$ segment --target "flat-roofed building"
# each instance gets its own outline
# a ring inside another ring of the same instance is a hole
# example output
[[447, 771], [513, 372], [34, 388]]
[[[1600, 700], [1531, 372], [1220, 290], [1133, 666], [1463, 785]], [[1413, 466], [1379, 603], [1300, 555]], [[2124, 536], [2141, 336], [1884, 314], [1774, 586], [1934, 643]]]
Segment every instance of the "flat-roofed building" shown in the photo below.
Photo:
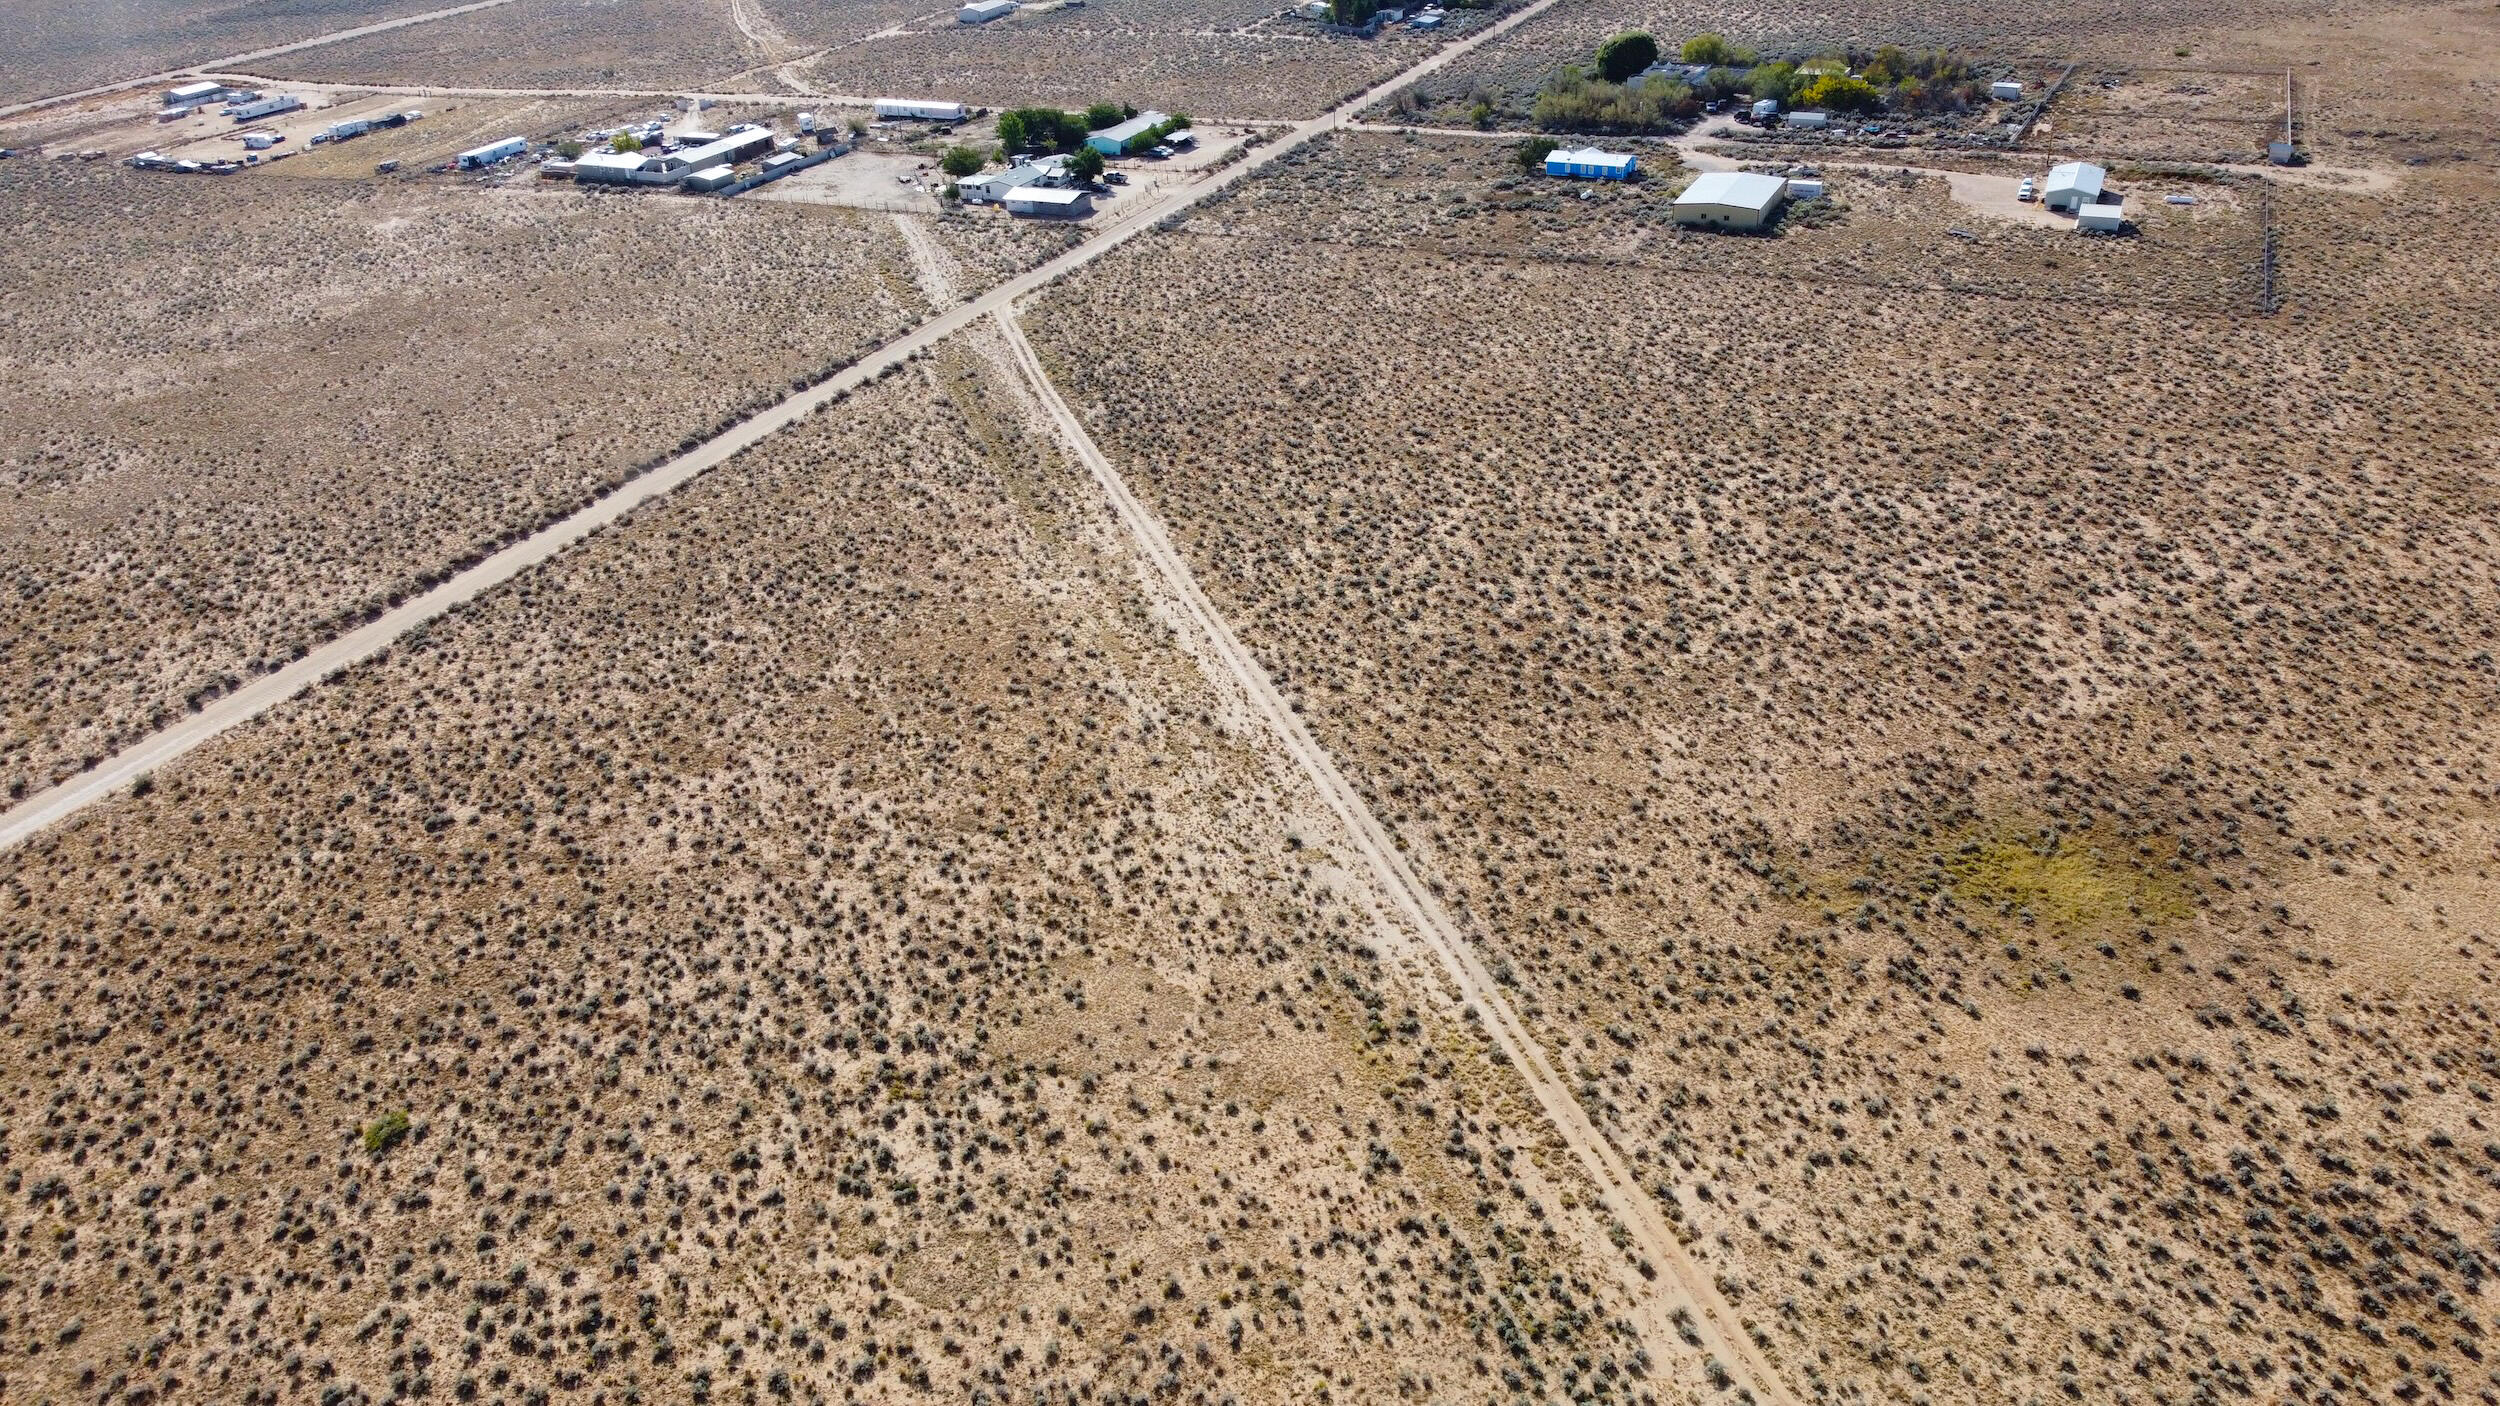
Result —
[[1637, 158], [1631, 153], [1611, 153], [1593, 147], [1579, 149], [1559, 148], [1548, 154], [1544, 164], [1545, 173], [1554, 176], [1622, 181], [1629, 179], [1637, 170]]
[[1016, 215], [1051, 218], [1082, 218], [1092, 213], [1091, 194], [1083, 190], [1034, 186], [1025, 186], [1009, 193], [1003, 202], [1010, 213]]
[[1769, 223], [1787, 198], [1787, 182], [1781, 177], [1741, 172], [1710, 172], [1697, 177], [1673, 203], [1672, 214], [1677, 223], [1701, 227], [1758, 231]]

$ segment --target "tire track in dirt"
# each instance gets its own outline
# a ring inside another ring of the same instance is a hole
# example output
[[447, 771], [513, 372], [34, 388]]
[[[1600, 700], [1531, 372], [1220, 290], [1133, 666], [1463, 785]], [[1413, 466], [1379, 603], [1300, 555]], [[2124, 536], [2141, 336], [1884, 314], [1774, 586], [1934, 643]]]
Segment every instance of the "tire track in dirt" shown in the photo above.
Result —
[[1070, 451], [1085, 464], [1167, 591], [1166, 602], [1198, 632], [1257, 714], [1335, 813], [1373, 873], [1380, 894], [1422, 942], [1462, 1006], [1479, 1017], [1498, 1048], [1520, 1073], [1550, 1123], [1600, 1190], [1602, 1206], [1629, 1232], [1639, 1265], [1618, 1263], [1643, 1318], [1644, 1338], [1662, 1342], [1670, 1321], [1686, 1322], [1734, 1384], [1764, 1406], [1798, 1406], [1699, 1263], [1693, 1260], [1618, 1152], [1585, 1112], [1554, 1063], [1502, 993], [1470, 939], [1415, 872], [1397, 844], [1210, 601], [1155, 515], [1132, 492], [1053, 385], [1009, 307], [996, 315], [1031, 390], [1045, 407]]

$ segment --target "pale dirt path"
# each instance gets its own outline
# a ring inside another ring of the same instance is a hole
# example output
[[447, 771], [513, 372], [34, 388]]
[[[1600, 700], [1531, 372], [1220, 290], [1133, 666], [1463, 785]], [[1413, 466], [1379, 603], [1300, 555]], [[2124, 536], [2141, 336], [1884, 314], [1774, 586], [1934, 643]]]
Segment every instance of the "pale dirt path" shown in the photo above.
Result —
[[942, 309], [960, 300], [955, 277], [955, 261], [934, 243], [918, 216], [895, 211], [892, 219], [911, 259], [917, 284], [934, 309]]
[[1796, 1406], [1774, 1368], [1752, 1342], [1706, 1272], [1691, 1258], [1607, 1137], [1593, 1124], [1553, 1062], [1501, 992], [1471, 941], [1413, 870], [1402, 851], [1204, 593], [1153, 513], [1138, 500], [1057, 391], [1008, 308], [997, 315], [1031, 390], [1045, 406], [1069, 449], [1085, 464], [1167, 591], [1166, 602], [1193, 627], [1282, 747], [1318, 790], [1368, 864], [1380, 894], [1421, 940], [1462, 1007], [1477, 1011], [1498, 1047], [1520, 1072], [1550, 1123], [1600, 1190], [1603, 1208], [1629, 1231], [1638, 1254], [1664, 1276], [1651, 1283], [1621, 1257], [1613, 1257], [1651, 1341], [1669, 1342], [1669, 1318], [1678, 1308], [1690, 1314], [1703, 1348], [1764, 1406]]
[[468, 3], [333, 32], [303, 40], [206, 61], [200, 64], [125, 80], [80, 91], [0, 106], [0, 119], [55, 104], [120, 93], [153, 84], [200, 76], [212, 69], [237, 67], [266, 59], [508, 4], [514, 0], [472, 0]]

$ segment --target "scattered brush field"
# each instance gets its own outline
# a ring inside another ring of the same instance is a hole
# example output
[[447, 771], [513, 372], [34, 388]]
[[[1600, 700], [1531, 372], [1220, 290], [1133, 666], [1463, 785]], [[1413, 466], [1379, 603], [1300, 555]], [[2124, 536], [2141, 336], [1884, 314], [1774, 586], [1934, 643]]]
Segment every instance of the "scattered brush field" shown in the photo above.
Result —
[[15, 0], [8, 9], [9, 43], [0, 49], [0, 104], [20, 102], [135, 77], [440, 8], [458, 0], [292, 0], [283, 4], [236, 5], [196, 0]]
[[[1161, 234], [1062, 288], [1034, 316], [1045, 358], [1243, 634], [1467, 922], [1592, 1109], [1810, 1400], [2467, 1399], [2490, 1390], [2492, 1225], [2500, 1195], [2500, 1059], [2495, 1059], [2500, 614], [2494, 291], [2466, 273], [2496, 231], [2489, 180], [2409, 183], [2383, 204], [2294, 187], [2278, 198], [2287, 311], [2280, 317], [2086, 297], [2098, 255], [2066, 235], [2055, 268], [1986, 295], [1915, 287], [1915, 247], [1888, 249], [1883, 287], [1823, 275], [1867, 219], [1797, 238], [1715, 240], [1709, 263], [1672, 269], [1320, 238], [1296, 244]], [[1281, 170], [1216, 208], [1309, 219]], [[1411, 212], [1386, 195], [1338, 228]]]
[[[1504, 261], [1523, 257], [1754, 281], [1747, 305], [1799, 280], [1874, 289], [1949, 290], [2024, 303], [2071, 303], [2079, 312], [2123, 304], [2218, 316], [2254, 307], [2262, 242], [2251, 189], [2222, 182], [2125, 182], [2142, 232], [2125, 243], [2079, 239], [2068, 229], [2008, 225], [1956, 204], [1945, 175], [1892, 168], [1825, 167], [1829, 200], [1798, 207], [1775, 241], [1690, 231], [1672, 223], [1671, 202], [1692, 177], [1662, 143], [1617, 143], [1642, 160], [1642, 179], [1625, 183], [1569, 181], [1520, 171], [1515, 141], [1471, 136], [1359, 131], [1317, 141], [1191, 211], [1180, 226], [1187, 237], [1220, 242], [1207, 257], [1261, 258], [1278, 243], [1332, 246], [1350, 273], [1381, 278], [1386, 292], [1428, 304], [1469, 280], [1517, 277]], [[1448, 256], [1459, 265], [1445, 271], [1403, 260], [1371, 265], [1373, 249]], [[2163, 189], [2193, 190], [2199, 205], [2170, 208], [2158, 198]]]
[[[2223, 44], [2244, 43], [2249, 31], [2306, 15], [2284, 0], [2235, 0], [2218, 7], [2171, 0], [2149, 5], [2120, 0], [2004, 5], [1961, 0], [1938, 4], [1891, 0], [1838, 13], [1825, 6], [1790, 4], [1752, 8], [1735, 17], [1723, 8], [1684, 3], [1658, 8], [1627, 6], [1620, 0], [1565, 0], [1554, 9], [1447, 66], [1417, 85], [1416, 103], [1426, 110], [1463, 113], [1480, 100], [1519, 105], [1564, 64], [1588, 65], [1599, 42], [1622, 29], [1647, 29], [1669, 50], [1699, 32], [1718, 32], [1735, 42], [1767, 52], [1811, 51], [1830, 46], [1939, 46], [2010, 58], [2144, 62], [2185, 42], [2202, 52], [2209, 31]], [[2429, 12], [2428, 6], [2406, 6], [2396, 13]]]
[[[0, 600], [0, 780], [22, 795], [291, 654], [470, 553], [560, 514], [642, 466], [902, 329], [928, 309], [893, 217], [815, 208], [575, 192], [263, 179], [191, 180], [118, 170], [9, 164], [0, 181], [23, 222], [0, 258], [0, 281], [15, 291], [0, 312], [0, 557], [10, 588]], [[968, 222], [940, 233], [967, 288], [1043, 255], [1030, 233]]]
[[2203, 69], [2177, 68], [2075, 76], [2057, 98], [2043, 128], [2036, 125], [2025, 149], [2039, 151], [2044, 162], [2086, 158], [2105, 163], [2117, 159], [2200, 162], [2248, 162], [2262, 159], [2268, 142], [2282, 137], [2284, 125], [2284, 79], [2282, 73], [2219, 73]]
[[1317, 114], [1427, 56], [1447, 36], [1492, 22], [1489, 11], [1453, 11], [1449, 29], [1436, 36], [1394, 27], [1369, 40], [1332, 34], [1308, 23], [1276, 18], [1280, 5], [1217, 11], [1168, 0], [1097, 0], [1080, 8], [1023, 14], [976, 27], [945, 21], [917, 25], [831, 50], [792, 71], [816, 89], [834, 93], [927, 95], [998, 108], [1047, 103], [1076, 108], [1108, 99], [1211, 119], [1299, 119]]
[[311, 49], [268, 61], [271, 75], [324, 82], [487, 87], [698, 89], [747, 70], [793, 57], [801, 51], [795, 40], [758, 22], [765, 7], [742, 0], [687, 4], [664, 0], [518, 0], [512, 4]]
[[1452, 1011], [1416, 996], [1376, 953], [1369, 906], [1332, 860], [1317, 808], [1158, 620], [1086, 480], [1033, 435], [1022, 389], [979, 341], [951, 346], [719, 470], [545, 570], [0, 863], [8, 1235], [42, 1252], [0, 1283], [0, 1371], [32, 1400], [118, 1379], [174, 1400], [879, 1400], [1444, 1400], [1502, 1390], [1587, 1400], [1699, 1400], [1702, 1369], [1676, 1346], [1629, 1339], [1612, 1252], [1521, 1090]]

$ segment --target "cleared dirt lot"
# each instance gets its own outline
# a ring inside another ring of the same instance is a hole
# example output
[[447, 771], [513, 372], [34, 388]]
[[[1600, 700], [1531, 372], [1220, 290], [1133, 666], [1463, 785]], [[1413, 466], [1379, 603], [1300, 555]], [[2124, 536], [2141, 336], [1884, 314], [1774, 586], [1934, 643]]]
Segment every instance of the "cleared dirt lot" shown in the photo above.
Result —
[[[1442, 215], [1437, 187], [1464, 158], [1353, 144], [1275, 172], [1043, 303], [1034, 332], [1061, 383], [1250, 644], [1498, 962], [1498, 975], [1742, 1312], [1758, 1315], [1794, 1388], [1814, 1399], [1970, 1401], [2230, 1390], [2415, 1394], [2482, 1381], [2495, 952], [2494, 589], [2489, 291], [2430, 316], [2494, 214], [2487, 180], [2419, 181], [2387, 204], [2296, 188], [2277, 193], [2289, 311], [2275, 321], [2151, 280], [2194, 270], [2153, 250], [2131, 275], [2070, 237], [2013, 229], [1968, 247], [1989, 278], [1939, 280], [1931, 249], [1860, 234], [1895, 222], [1872, 208], [1774, 240], [1718, 238], [1677, 266], [1583, 252], [1647, 231], [1620, 205]], [[1514, 232], [1505, 250], [1460, 253], [1450, 226]], [[1384, 167], [1452, 162], [1406, 192]], [[1844, 250], [1868, 279], [1830, 276]]]
[[[1699, 1364], [1620, 1333], [1605, 1240], [1511, 1081], [1462, 1022], [1403, 995], [1311, 798], [1264, 755], [1151, 610], [1080, 472], [1056, 463], [983, 347], [954, 344], [507, 592], [0, 866], [0, 930], [27, 986], [0, 1021], [22, 1106], [64, 1109], [59, 1121], [13, 1120], [5, 1138], [48, 1264], [3, 1290], [12, 1320], [79, 1318], [80, 1334], [0, 1346], [11, 1381], [62, 1390], [140, 1341], [169, 1393], [249, 1400], [325, 1388], [514, 1401], [540, 1391], [649, 1397], [1196, 1394], [1253, 1401], [1423, 1399], [1506, 1379], [1527, 1390], [1692, 1400]], [[131, 873], [127, 897], [88, 884], [99, 866]]]
[[[273, 661], [470, 553], [564, 511], [643, 463], [904, 327], [926, 311], [903, 241], [885, 217], [836, 210], [527, 187], [499, 190], [421, 182], [350, 185], [245, 174], [223, 179], [11, 163], [0, 177], [33, 220], [10, 246], [6, 395], [0, 395], [0, 547], [11, 582], [0, 635], [8, 666], [0, 765], [11, 788], [32, 787]], [[1012, 233], [950, 232], [965, 286], [980, 286], [1039, 253]]]

